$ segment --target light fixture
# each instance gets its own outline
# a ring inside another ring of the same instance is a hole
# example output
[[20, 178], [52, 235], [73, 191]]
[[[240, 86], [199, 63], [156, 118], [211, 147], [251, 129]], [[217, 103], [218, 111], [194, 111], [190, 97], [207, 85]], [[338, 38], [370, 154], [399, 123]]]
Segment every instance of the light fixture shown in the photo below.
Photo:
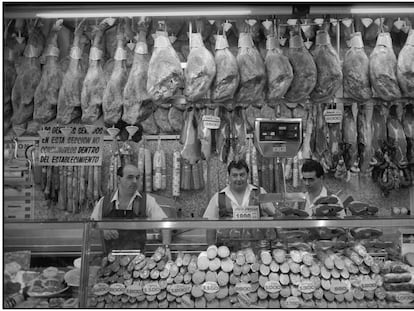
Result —
[[95, 4], [71, 5], [66, 3], [61, 5], [49, 5], [43, 6], [29, 5], [25, 6], [11, 5], [5, 6], [3, 12], [5, 18], [92, 18], [119, 17], [149, 16], [152, 17], [196, 17], [207, 16], [213, 19], [217, 17], [244, 16], [273, 16], [290, 15], [292, 11], [292, 5], [274, 5], [260, 4], [256, 5], [230, 4], [222, 5], [218, 4], [200, 5], [173, 5], [155, 4], [151, 5], [145, 4], [122, 4], [117, 5]]
[[350, 13], [353, 14], [406, 14], [413, 14], [414, 12], [414, 6], [403, 7], [397, 6], [387, 7], [389, 6], [380, 6], [376, 7], [364, 6], [352, 6], [350, 9]]

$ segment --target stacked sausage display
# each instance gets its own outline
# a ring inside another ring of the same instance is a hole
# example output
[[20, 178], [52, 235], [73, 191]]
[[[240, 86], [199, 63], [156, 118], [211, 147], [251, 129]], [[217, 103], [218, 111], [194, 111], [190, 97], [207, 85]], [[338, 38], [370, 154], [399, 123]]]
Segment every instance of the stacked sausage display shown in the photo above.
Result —
[[295, 308], [378, 308], [409, 306], [414, 299], [412, 292], [413, 267], [397, 261], [376, 262], [361, 243], [354, 242], [341, 249], [333, 248], [321, 250], [316, 241], [312, 248], [293, 247], [289, 249], [279, 246], [275, 248], [255, 250], [249, 247], [231, 252], [228, 247], [212, 245], [198, 255], [179, 252], [173, 261], [170, 251], [162, 247], [158, 248], [152, 256], [136, 255], [109, 255], [103, 259], [97, 282], [90, 285], [90, 296], [88, 300], [88, 307], [101, 308], [105, 307], [114, 308], [126, 307], [139, 308]]

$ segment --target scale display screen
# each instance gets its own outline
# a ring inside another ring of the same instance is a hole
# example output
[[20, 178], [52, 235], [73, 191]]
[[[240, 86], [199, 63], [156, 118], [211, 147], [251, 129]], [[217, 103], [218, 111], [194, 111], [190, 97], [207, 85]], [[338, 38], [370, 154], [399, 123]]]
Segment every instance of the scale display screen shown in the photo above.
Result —
[[259, 141], [267, 142], [278, 141], [284, 141], [291, 140], [296, 141], [300, 140], [299, 123], [294, 123], [280, 122], [276, 124], [275, 122], [265, 122], [261, 121], [259, 127], [260, 125], [259, 134]]
[[302, 141], [302, 119], [298, 118], [282, 118], [274, 119], [256, 118], [255, 121], [254, 142], [257, 149], [262, 156], [270, 158], [283, 157], [291, 157], [297, 154]]

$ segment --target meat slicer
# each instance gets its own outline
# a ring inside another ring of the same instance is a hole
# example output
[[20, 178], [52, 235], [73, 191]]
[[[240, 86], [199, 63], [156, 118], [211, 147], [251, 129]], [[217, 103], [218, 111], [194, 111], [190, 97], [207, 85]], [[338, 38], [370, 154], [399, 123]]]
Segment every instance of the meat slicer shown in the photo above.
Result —
[[297, 154], [302, 143], [302, 118], [275, 118], [277, 119], [255, 118], [254, 138], [254, 144], [261, 155], [266, 158], [275, 158], [278, 166], [279, 165], [283, 168], [279, 170], [282, 178], [278, 179], [283, 181], [283, 184], [279, 191], [273, 193], [261, 194], [259, 197], [259, 203], [275, 202], [279, 207], [285, 207], [288, 202], [305, 202], [305, 197], [304, 193], [298, 192], [286, 192], [286, 183], [284, 174], [285, 170], [285, 163], [284, 159], [295, 156]]

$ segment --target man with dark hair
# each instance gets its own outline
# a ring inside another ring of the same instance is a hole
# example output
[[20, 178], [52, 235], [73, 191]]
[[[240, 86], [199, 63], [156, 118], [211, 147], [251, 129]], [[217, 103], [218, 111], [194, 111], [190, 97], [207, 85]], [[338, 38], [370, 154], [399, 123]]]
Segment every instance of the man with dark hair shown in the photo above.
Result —
[[[137, 188], [139, 179], [143, 177], [139, 175], [137, 166], [128, 164], [123, 167], [118, 168], [117, 172], [118, 184], [118, 188], [114, 193], [106, 195], [100, 199], [96, 205], [90, 219], [100, 220], [103, 219], [117, 219], [121, 218], [128, 219], [145, 219], [160, 220], [168, 217], [153, 197], [148, 194], [138, 192]], [[146, 238], [146, 234], [145, 230], [104, 230], [103, 234], [107, 253], [114, 249], [144, 249]], [[170, 244], [167, 232], [163, 232], [163, 244]]]
[[[308, 159], [303, 163], [301, 171], [302, 173], [302, 177], [306, 190], [306, 196], [305, 211], [311, 216], [315, 214], [315, 208], [314, 204], [319, 198], [329, 196], [334, 196], [334, 195], [329, 192], [323, 183], [324, 171], [322, 166], [319, 162], [312, 159]], [[344, 210], [342, 210], [338, 216], [346, 216]], [[343, 205], [340, 199], [336, 196], [338, 199], [338, 204], [342, 206]]]
[[260, 193], [267, 193], [264, 189], [255, 185], [248, 184], [248, 180], [249, 168], [245, 160], [242, 159], [238, 161], [232, 161], [228, 166], [228, 186], [213, 195], [204, 213], [203, 217], [210, 219], [228, 218], [239, 219], [258, 219], [260, 216], [275, 215], [275, 206], [271, 203], [259, 204], [258, 197]]

